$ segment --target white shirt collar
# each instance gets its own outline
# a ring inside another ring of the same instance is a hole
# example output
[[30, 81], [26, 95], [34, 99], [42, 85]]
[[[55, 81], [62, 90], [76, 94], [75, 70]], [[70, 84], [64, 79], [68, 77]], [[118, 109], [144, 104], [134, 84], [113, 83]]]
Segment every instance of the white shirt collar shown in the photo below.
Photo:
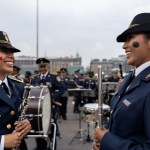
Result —
[[8, 87], [9, 87], [7, 77], [5, 77], [4, 80], [0, 80], [0, 85], [1, 85], [3, 81], [7, 86]]
[[146, 68], [150, 66], [150, 61], [147, 62], [143, 64], [137, 68], [136, 68], [135, 72], [135, 76], [136, 76]]
[[0, 80], [0, 84], [1, 86], [2, 82], [4, 82], [8, 88], [10, 94], [11, 92], [8, 82], [7, 76], [3, 79], [5, 80]]
[[44, 79], [47, 75], [48, 73], [48, 70], [45, 74], [41, 74], [40, 76], [41, 80], [44, 75]]

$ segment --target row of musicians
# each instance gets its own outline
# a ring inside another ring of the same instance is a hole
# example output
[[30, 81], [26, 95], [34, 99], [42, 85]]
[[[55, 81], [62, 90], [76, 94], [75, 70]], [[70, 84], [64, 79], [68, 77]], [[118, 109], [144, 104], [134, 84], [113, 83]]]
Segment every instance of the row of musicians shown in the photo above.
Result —
[[[25, 78], [24, 81], [28, 85], [32, 85], [34, 86], [43, 85], [47, 85], [49, 88], [51, 96], [51, 100], [52, 100], [54, 104], [57, 100], [58, 101], [61, 103], [60, 112], [61, 115], [64, 120], [68, 119], [67, 118], [66, 112], [67, 114], [67, 108], [68, 90], [66, 89], [71, 88], [75, 88], [80, 87], [87, 89], [91, 89], [95, 92], [97, 88], [96, 81], [92, 79], [93, 76], [94, 75], [89, 72], [89, 74], [83, 82], [81, 82], [81, 79], [79, 71], [80, 70], [76, 70], [72, 81], [70, 79], [67, 74], [67, 69], [65, 68], [61, 68], [60, 71], [59, 75], [54, 75], [49, 72], [49, 60], [48, 60], [45, 58], [38, 58], [36, 61], [36, 62], [38, 66], [38, 71], [39, 73], [33, 76], [30, 81], [27, 81]], [[84, 96], [84, 101], [83, 103], [83, 98], [80, 93], [76, 91], [77, 92], [73, 92], [73, 94], [75, 98], [74, 113], [79, 112], [79, 107], [84, 103], [93, 102], [95, 101], [95, 95], [91, 97], [87, 96]]]

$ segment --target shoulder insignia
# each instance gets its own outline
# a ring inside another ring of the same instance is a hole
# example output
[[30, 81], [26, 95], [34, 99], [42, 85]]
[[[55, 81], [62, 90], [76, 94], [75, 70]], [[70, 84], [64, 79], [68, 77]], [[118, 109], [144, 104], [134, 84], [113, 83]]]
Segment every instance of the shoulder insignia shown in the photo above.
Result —
[[61, 80], [59, 76], [56, 76], [56, 80], [59, 82], [61, 82]]
[[12, 80], [17, 81], [23, 83], [24, 83], [22, 79], [18, 79], [12, 76], [7, 76]]
[[38, 74], [31, 75], [34, 77], [35, 76], [40, 76], [39, 72]]
[[38, 74], [35, 74], [31, 76], [32, 79], [37, 76], [40, 76], [39, 72]]
[[144, 78], [149, 79], [150, 78], [150, 74], [149, 74]]

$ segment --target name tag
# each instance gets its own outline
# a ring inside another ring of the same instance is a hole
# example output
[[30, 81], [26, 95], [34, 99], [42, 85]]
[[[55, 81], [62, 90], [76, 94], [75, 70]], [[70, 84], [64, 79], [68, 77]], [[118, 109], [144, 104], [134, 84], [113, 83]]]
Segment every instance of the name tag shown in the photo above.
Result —
[[126, 99], [124, 99], [123, 102], [125, 105], [125, 106], [129, 107], [131, 104], [131, 102]]

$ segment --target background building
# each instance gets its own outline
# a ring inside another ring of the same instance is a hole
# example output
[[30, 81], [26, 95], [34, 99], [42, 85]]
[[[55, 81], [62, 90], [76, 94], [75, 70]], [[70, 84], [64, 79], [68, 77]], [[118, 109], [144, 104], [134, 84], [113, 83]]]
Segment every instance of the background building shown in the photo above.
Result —
[[[115, 58], [105, 59], [99, 60], [101, 59], [92, 59], [89, 65], [85, 69], [82, 65], [82, 59], [79, 55], [78, 52], [75, 57], [65, 57], [51, 58], [47, 57], [47, 58], [50, 62], [50, 72], [54, 74], [58, 74], [57, 73], [62, 67], [67, 68], [69, 74], [72, 75], [73, 75], [75, 70], [80, 69], [80, 72], [83, 73], [86, 71], [91, 70], [96, 74], [98, 73], [98, 66], [101, 65], [103, 75], [111, 75], [111, 70], [114, 69], [118, 69], [119, 71], [119, 64], [122, 64], [122, 69], [123, 73], [128, 73], [133, 67], [127, 64], [127, 60], [126, 55], [119, 55], [119, 56]], [[23, 74], [26, 72], [24, 71], [29, 71], [33, 72], [38, 69], [38, 67], [35, 62], [36, 61], [36, 57], [28, 56], [17, 56], [16, 59], [15, 65], [20, 67], [21, 69], [21, 74]]]
[[[81, 58], [77, 53], [76, 57], [65, 57], [51, 58], [47, 58], [50, 62], [50, 72], [54, 74], [58, 74], [57, 73], [62, 67], [67, 68], [68, 72], [70, 75], [74, 74], [74, 71], [78, 69], [80, 69], [81, 72], [84, 72], [84, 67], [82, 65], [82, 60]], [[20, 73], [23, 74], [26, 72], [24, 71], [28, 71], [35, 72], [33, 71], [38, 70], [38, 67], [36, 63], [35, 64], [36, 58], [37, 57], [27, 56], [19, 56], [17, 57], [16, 58], [15, 65], [20, 67], [21, 69]]]
[[122, 66], [122, 69], [123, 73], [128, 73], [133, 67], [127, 64], [127, 60], [126, 55], [119, 55], [118, 57], [109, 59], [101, 59], [103, 60], [95, 59], [91, 60], [90, 65], [90, 70], [94, 71], [95, 74], [99, 73], [98, 72], [98, 66], [100, 65], [102, 68], [102, 74], [105, 75], [111, 75], [111, 70], [114, 69], [118, 69], [119, 71], [120, 67], [119, 69], [119, 64], [123, 65]]

